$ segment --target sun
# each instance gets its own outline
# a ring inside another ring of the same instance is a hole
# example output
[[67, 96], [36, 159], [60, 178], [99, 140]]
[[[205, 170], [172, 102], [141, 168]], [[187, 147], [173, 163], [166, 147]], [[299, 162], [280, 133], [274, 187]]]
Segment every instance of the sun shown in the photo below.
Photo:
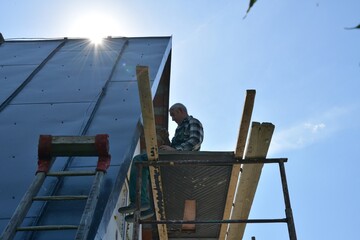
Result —
[[92, 44], [93, 43], [94, 45], [98, 45], [102, 43], [103, 39], [103, 37], [99, 35], [100, 36], [95, 35], [94, 36], [90, 36], [89, 38]]
[[105, 14], [97, 13], [88, 13], [88, 14], [81, 16], [76, 20], [72, 27], [71, 34], [77, 37], [83, 37], [87, 38], [94, 44], [101, 44], [102, 40], [108, 36], [111, 36], [118, 28], [115, 20], [109, 16]]

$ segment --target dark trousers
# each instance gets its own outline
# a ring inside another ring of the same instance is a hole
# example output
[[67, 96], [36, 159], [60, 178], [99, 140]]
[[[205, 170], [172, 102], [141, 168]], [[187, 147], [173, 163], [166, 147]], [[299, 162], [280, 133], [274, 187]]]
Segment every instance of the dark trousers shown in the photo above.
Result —
[[[135, 164], [137, 162], [141, 162], [148, 161], [148, 159], [147, 154], [141, 154], [134, 157], [133, 160], [131, 168], [130, 177], [129, 189], [130, 195], [130, 202], [135, 204], [136, 200], [136, 194], [137, 172], [138, 170]], [[148, 189], [149, 179], [149, 170], [148, 166], [143, 166], [142, 170], [142, 174], [141, 195], [141, 205], [146, 204], [150, 204], [149, 197]]]

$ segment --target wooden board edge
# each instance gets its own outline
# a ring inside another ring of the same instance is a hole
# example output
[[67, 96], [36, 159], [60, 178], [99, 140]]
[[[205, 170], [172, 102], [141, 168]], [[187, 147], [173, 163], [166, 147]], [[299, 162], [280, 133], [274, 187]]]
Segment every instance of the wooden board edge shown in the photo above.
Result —
[[[263, 164], [248, 164], [243, 166], [243, 171], [240, 177], [239, 185], [238, 190], [235, 197], [235, 201], [233, 213], [230, 219], [248, 219], [260, 177]], [[267, 154], [270, 144], [272, 136], [274, 129], [274, 125], [270, 123], [253, 123], [251, 128], [251, 132], [248, 145], [246, 151], [245, 158], [265, 158]], [[242, 239], [244, 234], [246, 225], [244, 222], [240, 224], [236, 224], [236, 227], [230, 225], [227, 236], [227, 240], [235, 240]]]
[[[255, 90], [247, 90], [244, 105], [242, 116], [240, 124], [238, 136], [237, 143], [235, 151], [235, 157], [239, 159], [243, 157], [245, 147], [253, 110], [256, 92]], [[224, 220], [230, 218], [231, 211], [233, 204], [235, 193], [236, 188], [241, 167], [240, 165], [234, 165], [232, 169], [231, 177], [230, 178], [227, 196], [223, 216]], [[221, 224], [221, 227], [219, 235], [219, 239], [224, 239], [228, 228], [228, 224]]]
[[[136, 66], [136, 72], [138, 83], [139, 94], [141, 106], [142, 115], [143, 119], [144, 135], [146, 146], [146, 150], [148, 157], [148, 161], [154, 161], [158, 160], [158, 150], [156, 132], [155, 120], [153, 102], [151, 94], [151, 90], [149, 76], [149, 70], [147, 66]], [[160, 171], [159, 167], [149, 167], [150, 173], [151, 184], [152, 188], [156, 219], [159, 220], [165, 220], [165, 215], [164, 200], [162, 190], [162, 185]], [[167, 230], [167, 226], [164, 224], [158, 224], [157, 226], [160, 240], [168, 240]]]

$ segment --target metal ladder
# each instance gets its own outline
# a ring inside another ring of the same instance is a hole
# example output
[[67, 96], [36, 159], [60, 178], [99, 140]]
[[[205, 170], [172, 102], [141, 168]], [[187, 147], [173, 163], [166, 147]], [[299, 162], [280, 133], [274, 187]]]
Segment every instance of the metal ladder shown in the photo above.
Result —
[[[38, 149], [38, 167], [35, 178], [26, 192], [5, 229], [0, 237], [0, 240], [9, 240], [13, 239], [18, 231], [45, 231], [68, 230], [77, 230], [75, 237], [76, 240], [83, 240], [87, 239], [100, 192], [101, 184], [106, 171], [110, 164], [109, 143], [107, 134], [99, 134], [95, 136], [62, 136], [40, 135]], [[87, 199], [83, 213], [79, 225], [54, 225], [36, 226], [20, 227], [31, 206], [34, 201], [64, 201], [85, 200]], [[90, 176], [95, 175], [89, 194], [90, 195], [73, 195], [51, 196], [36, 196], [44, 183], [46, 177], [60, 177], [83, 176]], [[56, 157], [63, 157], [65, 156], [73, 157], [78, 156], [98, 156], [98, 160], [96, 170], [92, 171], [71, 171], [49, 172], [50, 169]]]

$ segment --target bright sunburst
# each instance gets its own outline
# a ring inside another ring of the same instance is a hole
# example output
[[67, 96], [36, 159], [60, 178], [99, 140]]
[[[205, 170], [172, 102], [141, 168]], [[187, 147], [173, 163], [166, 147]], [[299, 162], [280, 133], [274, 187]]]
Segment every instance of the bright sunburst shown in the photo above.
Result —
[[90, 39], [92, 43], [97, 44], [101, 44], [102, 40], [113, 33], [117, 30], [116, 22], [110, 17], [104, 14], [96, 13], [90, 13], [79, 17], [73, 26], [72, 31], [71, 29], [72, 35], [79, 37], [85, 37]]

